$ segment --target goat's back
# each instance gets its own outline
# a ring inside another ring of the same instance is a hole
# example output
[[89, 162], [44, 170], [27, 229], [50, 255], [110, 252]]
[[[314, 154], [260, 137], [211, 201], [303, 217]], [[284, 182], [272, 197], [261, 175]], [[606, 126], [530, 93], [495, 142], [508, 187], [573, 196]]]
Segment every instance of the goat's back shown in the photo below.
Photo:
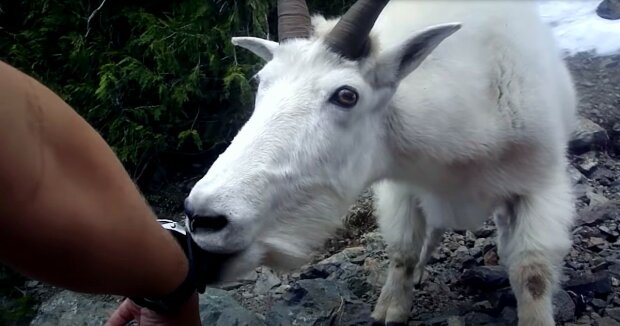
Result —
[[[404, 80], [395, 99], [395, 105], [405, 111], [417, 111], [409, 115], [425, 121], [429, 129], [422, 131], [409, 130], [416, 136], [444, 140], [443, 143], [428, 143], [431, 148], [453, 153], [460, 152], [468, 157], [475, 156], [476, 148], [494, 152], [503, 144], [517, 141], [540, 142], [542, 146], [560, 151], [572, 128], [575, 108], [575, 96], [570, 76], [562, 59], [550, 29], [541, 21], [536, 3], [532, 1], [425, 1], [393, 0], [388, 4], [374, 28], [373, 33], [381, 49], [397, 45], [421, 29], [434, 24], [461, 22], [463, 28], [442, 43], [417, 70]], [[471, 147], [469, 154], [463, 146], [462, 140], [466, 140]]]

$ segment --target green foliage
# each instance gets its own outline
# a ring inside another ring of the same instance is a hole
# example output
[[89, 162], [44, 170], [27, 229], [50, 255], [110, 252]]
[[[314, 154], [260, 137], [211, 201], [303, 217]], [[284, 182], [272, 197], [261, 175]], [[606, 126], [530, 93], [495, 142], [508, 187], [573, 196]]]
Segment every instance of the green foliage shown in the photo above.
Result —
[[[184, 0], [180, 1], [44, 0], [0, 0], [0, 59], [35, 77], [56, 92], [101, 133], [136, 180], [153, 159], [164, 153], [200, 153], [229, 140], [250, 114], [254, 88], [249, 79], [260, 63], [256, 57], [244, 50], [235, 49], [230, 42], [231, 36], [242, 35], [276, 38], [275, 0]], [[308, 2], [313, 11], [331, 15], [341, 13], [352, 1], [313, 0]]]
[[0, 265], [0, 325], [5, 325], [22, 324], [34, 316], [34, 306], [36, 303], [32, 297], [23, 293], [18, 287], [24, 284], [25, 279], [24, 277], [16, 273], [4, 265]]

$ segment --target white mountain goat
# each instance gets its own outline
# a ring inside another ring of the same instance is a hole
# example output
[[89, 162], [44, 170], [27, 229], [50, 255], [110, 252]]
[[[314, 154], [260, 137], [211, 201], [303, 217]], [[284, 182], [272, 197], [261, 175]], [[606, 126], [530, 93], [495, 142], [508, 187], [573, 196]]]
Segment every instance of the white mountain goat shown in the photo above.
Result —
[[257, 76], [260, 80], [253, 114], [229, 146], [191, 191], [185, 203], [192, 237], [205, 250], [221, 258], [217, 263], [221, 279], [230, 279], [261, 264], [287, 268], [300, 266], [341, 224], [341, 217], [364, 189], [374, 186], [379, 224], [389, 249], [390, 262], [387, 279], [372, 316], [379, 323], [406, 323], [410, 312], [414, 282], [419, 282], [425, 263], [447, 229], [476, 229], [489, 217], [496, 216], [500, 260], [506, 265], [517, 301], [519, 325], [553, 325], [552, 293], [558, 282], [559, 268], [571, 245], [569, 233], [575, 213], [564, 151], [575, 116], [576, 97], [571, 78], [546, 25], [540, 21], [535, 1], [417, 1], [359, 0], [339, 21], [310, 16], [304, 0], [279, 0], [279, 43], [251, 37], [232, 38], [234, 44], [249, 50], [267, 62]]

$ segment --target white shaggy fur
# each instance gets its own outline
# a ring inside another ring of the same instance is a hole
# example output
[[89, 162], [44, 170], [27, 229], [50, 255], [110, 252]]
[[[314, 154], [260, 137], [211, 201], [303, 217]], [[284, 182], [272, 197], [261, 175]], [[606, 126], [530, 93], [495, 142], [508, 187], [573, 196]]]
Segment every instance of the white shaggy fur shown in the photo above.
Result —
[[[255, 111], [229, 147], [191, 191], [187, 201], [199, 215], [227, 215], [230, 224], [217, 233], [197, 230], [192, 234], [200, 246], [209, 251], [241, 253], [227, 268], [234, 275], [261, 264], [283, 267], [298, 267], [340, 224], [340, 218], [368, 185], [374, 188], [380, 227], [389, 246], [391, 262], [388, 277], [372, 317], [381, 322], [406, 322], [411, 308], [411, 291], [415, 282], [420, 282], [424, 265], [446, 229], [473, 229], [494, 214], [499, 231], [499, 257], [507, 267], [518, 302], [519, 325], [553, 325], [552, 292], [558, 281], [558, 268], [570, 247], [569, 230], [575, 217], [564, 149], [573, 126], [576, 101], [571, 79], [548, 28], [539, 20], [534, 1], [426, 1], [392, 0], [381, 14], [371, 34], [372, 51], [369, 57], [352, 63], [327, 49], [321, 38], [333, 28], [335, 21], [314, 16], [315, 36], [282, 44], [249, 37], [232, 39], [234, 43], [252, 51], [268, 62], [260, 72]], [[336, 89], [344, 85], [354, 86], [360, 95], [358, 104], [346, 110], [328, 101]]]

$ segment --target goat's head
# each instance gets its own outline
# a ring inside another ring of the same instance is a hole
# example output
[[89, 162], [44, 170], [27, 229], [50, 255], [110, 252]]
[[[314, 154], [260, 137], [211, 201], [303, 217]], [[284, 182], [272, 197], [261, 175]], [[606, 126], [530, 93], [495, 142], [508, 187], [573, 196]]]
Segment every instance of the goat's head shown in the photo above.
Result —
[[191, 191], [185, 204], [193, 238], [205, 251], [232, 255], [223, 273], [230, 277], [262, 264], [280, 267], [294, 267], [304, 262], [314, 248], [322, 243], [340, 224], [340, 218], [364, 188], [383, 175], [389, 164], [385, 119], [390, 101], [400, 81], [416, 68], [439, 43], [460, 28], [459, 24], [444, 24], [425, 29], [393, 48], [379, 51], [369, 32], [388, 0], [359, 0], [327, 33], [315, 32], [304, 0], [278, 0], [279, 43], [252, 37], [233, 38], [233, 43], [254, 53], [267, 62], [257, 75], [259, 82], [254, 112], [227, 149]]

